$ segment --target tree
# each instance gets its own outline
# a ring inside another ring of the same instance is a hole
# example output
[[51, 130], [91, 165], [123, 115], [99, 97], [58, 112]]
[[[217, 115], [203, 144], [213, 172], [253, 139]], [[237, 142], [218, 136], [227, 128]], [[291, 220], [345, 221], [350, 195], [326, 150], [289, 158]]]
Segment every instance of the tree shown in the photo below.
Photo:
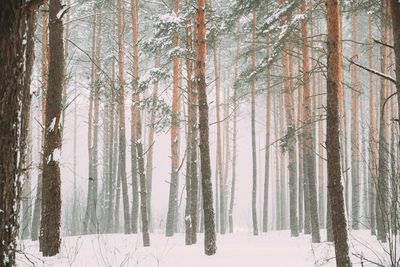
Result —
[[[360, 204], [360, 189], [359, 164], [360, 158], [359, 135], [359, 118], [359, 87], [358, 68], [354, 64], [351, 73], [352, 95], [352, 111], [351, 122], [352, 126], [351, 149], [351, 169], [352, 193], [351, 192], [352, 199], [352, 228], [356, 230], [360, 229], [359, 228]], [[352, 42], [352, 58], [358, 58], [358, 46], [357, 42], [358, 38], [358, 24], [356, 5], [357, 1], [353, 3], [352, 22], [352, 40], [355, 42]]]
[[[174, 55], [173, 62], [173, 93], [172, 102], [171, 135], [171, 178], [169, 198], [168, 212], [167, 217], [166, 236], [173, 236], [174, 232], [174, 229], [176, 214], [175, 215], [178, 198], [178, 157], [178, 140], [177, 136], [179, 129], [179, 122], [178, 118], [179, 108], [179, 91], [178, 93], [179, 85], [179, 59], [177, 55]], [[177, 48], [179, 44], [178, 31], [177, 29], [174, 29], [173, 44], [174, 48]], [[178, 17], [179, 5], [179, 0], [174, 0], [174, 14]]]
[[339, 4], [337, 0], [329, 0], [326, 2], [327, 12], [328, 44], [327, 81], [327, 137], [326, 141], [328, 165], [328, 186], [331, 209], [331, 213], [335, 248], [336, 260], [336, 265], [339, 267], [351, 266], [349, 255], [349, 247], [347, 241], [347, 227], [344, 209], [343, 188], [341, 181], [340, 164], [340, 154], [339, 149], [340, 145], [339, 136], [339, 90], [341, 66], [340, 61], [340, 49], [339, 10]]
[[[284, 102], [287, 125], [286, 133], [287, 143], [289, 158], [289, 163], [288, 167], [289, 173], [289, 179], [290, 217], [290, 222], [291, 236], [295, 237], [299, 235], [298, 229], [297, 212], [297, 174], [296, 145], [294, 117], [294, 99], [293, 92], [294, 88], [293, 83], [293, 61], [290, 55], [293, 49], [293, 45], [291, 44], [288, 47], [287, 42], [283, 51], [282, 52], [282, 70], [284, 81]], [[292, 43], [291, 40], [288, 41]], [[283, 5], [283, 2], [280, 3]]]
[[[370, 148], [370, 158], [371, 170], [369, 182], [369, 209], [370, 215], [369, 222], [372, 235], [376, 235], [375, 222], [376, 221], [375, 214], [375, 194], [376, 186], [377, 164], [376, 153], [377, 149], [375, 124], [374, 103], [374, 94], [375, 96], [374, 84], [373, 73], [369, 73], [369, 92], [370, 90], [369, 99], [369, 108], [370, 130], [369, 136]], [[368, 46], [369, 54], [369, 66], [372, 70], [373, 66], [373, 49], [372, 26], [372, 16], [370, 13], [368, 16], [368, 22], [369, 48]]]
[[[266, 130], [265, 159], [265, 163], [264, 170], [265, 168], [264, 181], [264, 189], [263, 210], [263, 232], [268, 232], [268, 209], [269, 187], [269, 183], [270, 161], [270, 137], [271, 115], [271, 69], [268, 65], [266, 74], [267, 80], [266, 104]], [[270, 39], [267, 33], [266, 40], [266, 55], [269, 59], [271, 53], [270, 52]], [[268, 1], [266, 1], [266, 12], [268, 12]]]
[[395, 64], [396, 82], [396, 86], [398, 101], [398, 113], [400, 113], [400, 20], [399, 16], [400, 12], [400, 4], [398, 1], [394, 0], [390, 0], [390, 6], [392, 22], [393, 38], [393, 43], [395, 58]]
[[[138, 114], [138, 105], [137, 101], [138, 97], [137, 94], [139, 74], [138, 65], [138, 27], [137, 0], [131, 0], [132, 32], [133, 30], [133, 55], [134, 59], [133, 68], [132, 96], [131, 115], [131, 164], [132, 186], [132, 218], [131, 216], [132, 224], [132, 232], [137, 234], [138, 230], [139, 199], [139, 197], [137, 171], [138, 163], [136, 145], [136, 140], [137, 136], [136, 129], [136, 122]], [[152, 164], [152, 149], [149, 152], [147, 164]], [[154, 89], [156, 95], [156, 84]]]
[[[304, 120], [306, 124], [304, 134], [304, 161], [306, 162], [304, 165], [305, 177], [308, 181], [308, 197], [305, 190], [305, 195], [310, 208], [311, 226], [312, 240], [315, 244], [320, 242], [319, 222], [318, 217], [318, 209], [316, 192], [315, 169], [315, 156], [313, 150], [313, 144], [311, 109], [310, 82], [309, 53], [307, 44], [308, 32], [307, 22], [304, 19], [302, 26], [303, 50], [303, 66], [304, 92], [303, 96], [304, 100]], [[305, 13], [307, 9], [306, 1], [302, 1], [302, 12]]]
[[48, 91], [46, 97], [46, 113], [45, 136], [43, 175], [43, 185], [42, 197], [41, 218], [40, 235], [39, 239], [40, 243], [40, 249], [43, 253], [43, 256], [51, 256], [55, 255], [59, 252], [61, 241], [60, 233], [61, 213], [61, 178], [59, 165], [61, 144], [61, 130], [60, 126], [62, 107], [62, 94], [64, 75], [63, 25], [62, 18], [59, 14], [62, 9], [62, 5], [60, 0], [50, 0], [49, 5], [49, 68]]
[[[42, 192], [43, 163], [44, 142], [45, 134], [44, 127], [45, 123], [46, 99], [47, 83], [48, 61], [48, 22], [48, 12], [43, 12], [42, 19], [42, 43], [41, 52], [42, 50], [41, 59], [41, 75], [42, 87], [41, 102], [42, 106], [41, 111], [42, 120], [41, 143], [41, 147], [39, 169], [38, 184], [37, 182], [36, 196], [33, 213], [31, 232], [31, 238], [33, 241], [38, 240], [40, 223]], [[43, 9], [48, 10], [48, 0], [43, 0]]]
[[[378, 171], [376, 191], [376, 207], [377, 239], [383, 242], [386, 242], [388, 229], [388, 208], [387, 210], [388, 178], [388, 143], [387, 139], [388, 135], [388, 125], [387, 118], [388, 106], [384, 107], [385, 100], [388, 95], [388, 84], [385, 78], [381, 78], [380, 91], [380, 107], [378, 113], [380, 117], [379, 124], [379, 136], [378, 159]], [[388, 43], [388, 24], [387, 20], [388, 16], [388, 4], [387, 0], [382, 0], [382, 10], [381, 26], [382, 28], [381, 33], [382, 43]], [[387, 74], [388, 64], [388, 48], [385, 46], [381, 46], [381, 71], [383, 74]]]
[[[232, 166], [232, 180], [231, 193], [229, 209], [228, 215], [229, 223], [229, 232], [233, 234], [233, 210], [235, 198], [236, 182], [236, 165], [237, 151], [236, 153], [237, 145], [237, 116], [238, 102], [238, 98], [237, 94], [238, 88], [234, 86], [233, 101], [233, 138], [232, 143], [233, 143]], [[240, 37], [238, 37], [236, 50], [235, 67], [234, 80], [237, 81], [238, 77], [239, 51], [240, 53]], [[240, 32], [240, 25], [238, 22], [238, 32]]]
[[131, 232], [130, 225], [131, 225], [130, 218], [129, 204], [127, 184], [126, 169], [126, 139], [125, 118], [124, 95], [125, 92], [124, 87], [124, 63], [123, 59], [124, 53], [124, 42], [123, 27], [122, 0], [118, 0], [118, 62], [119, 90], [119, 110], [118, 108], [119, 116], [119, 139], [118, 170], [118, 175], [120, 179], [122, 187], [122, 191], [124, 214], [124, 232], [127, 234]]
[[32, 213], [31, 200], [31, 181], [30, 172], [32, 161], [31, 124], [31, 103], [32, 97], [30, 93], [31, 82], [31, 78], [35, 56], [34, 49], [35, 47], [34, 38], [35, 37], [37, 10], [32, 8], [27, 15], [27, 40], [25, 56], [26, 58], [26, 63], [24, 79], [24, 85], [25, 87], [22, 94], [21, 121], [20, 142], [19, 148], [22, 157], [19, 162], [19, 174], [24, 176], [22, 192], [22, 215], [21, 238], [26, 240], [29, 236], [29, 231]]
[[202, 186], [203, 201], [204, 223], [205, 230], [204, 243], [205, 255], [214, 255], [216, 252], [216, 239], [214, 215], [212, 190], [210, 161], [209, 140], [208, 106], [207, 99], [205, 75], [206, 43], [205, 8], [205, 0], [196, 0], [197, 8], [195, 20], [196, 63], [195, 64], [195, 76], [197, 84], [199, 107], [199, 116], [200, 152], [201, 164]]
[[[0, 109], [0, 143], [0, 232], [0, 262], [6, 267], [15, 265], [16, 240], [18, 231], [18, 218], [21, 187], [18, 172], [18, 138], [19, 124], [18, 113], [21, 107], [19, 104], [21, 94], [24, 90], [24, 60], [25, 47], [22, 42], [25, 39], [27, 15], [31, 13], [30, 9], [38, 8], [41, 3], [40, 1], [32, 1], [28, 3], [24, 0], [18, 1], [3, 1], [0, 5], [0, 63], [0, 70], [2, 74], [0, 80], [0, 102], [8, 104]], [[12, 125], [16, 127], [9, 127]]]
[[[257, 188], [257, 168], [256, 147], [255, 124], [255, 82], [254, 77], [251, 81], [251, 126], [252, 148], [252, 171], [253, 175], [252, 188], [252, 215], [253, 231], [253, 235], [258, 235], [257, 212], [256, 206]], [[252, 43], [252, 70], [255, 71], [256, 57], [256, 11], [254, 8], [253, 12]]]
[[94, 61], [96, 50], [96, 22], [97, 16], [96, 9], [94, 9], [93, 12], [92, 45], [91, 56], [92, 60], [91, 64], [90, 89], [89, 103], [88, 124], [88, 140], [87, 138], [88, 146], [88, 154], [89, 158], [88, 163], [89, 174], [88, 181], [88, 189], [87, 204], [84, 221], [83, 222], [83, 232], [84, 234], [88, 233], [92, 234], [96, 232], [96, 228], [97, 224], [92, 215], [94, 207], [93, 203], [93, 189], [94, 185], [93, 172], [93, 137], [92, 139], [93, 131], [93, 108], [94, 102], [95, 80], [95, 61]]

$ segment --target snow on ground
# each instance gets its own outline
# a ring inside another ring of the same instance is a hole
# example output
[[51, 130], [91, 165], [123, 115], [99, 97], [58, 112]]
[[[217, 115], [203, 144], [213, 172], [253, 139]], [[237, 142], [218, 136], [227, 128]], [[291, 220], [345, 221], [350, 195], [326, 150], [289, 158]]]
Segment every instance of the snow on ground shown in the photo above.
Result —
[[[142, 247], [141, 235], [110, 234], [69, 237], [63, 237], [61, 253], [53, 257], [46, 258], [42, 257], [38, 247], [38, 242], [24, 241], [19, 243], [19, 249], [24, 252], [17, 255], [18, 266], [110, 266], [171, 267], [225, 267], [290, 266], [300, 267], [321, 266], [335, 266], [333, 244], [325, 242], [318, 244], [312, 244], [310, 237], [302, 235], [297, 238], [290, 238], [290, 231], [274, 231], [255, 236], [248, 232], [242, 232], [217, 236], [217, 254], [213, 256], [205, 256], [203, 249], [203, 234], [198, 234], [198, 244], [190, 246], [184, 246], [184, 234], [177, 234], [171, 238], [167, 238], [161, 233], [151, 234], [152, 247], [146, 248]], [[363, 259], [363, 265], [361, 265], [360, 258], [353, 254], [363, 255], [367, 259], [379, 262], [378, 255], [388, 258], [383, 251], [383, 247], [377, 242], [375, 237], [369, 236], [369, 231], [364, 230], [350, 233], [350, 243], [353, 266], [374, 266]], [[321, 231], [322, 240], [326, 237], [325, 231]], [[384, 262], [382, 266], [387, 266]]]

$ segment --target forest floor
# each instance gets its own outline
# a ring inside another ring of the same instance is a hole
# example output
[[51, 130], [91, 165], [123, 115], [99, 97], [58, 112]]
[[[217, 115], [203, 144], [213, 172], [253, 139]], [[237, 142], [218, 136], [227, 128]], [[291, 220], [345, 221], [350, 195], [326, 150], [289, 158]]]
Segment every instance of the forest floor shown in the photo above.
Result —
[[[155, 233], [151, 234], [152, 247], [142, 248], [141, 235], [108, 234], [67, 237], [63, 238], [61, 251], [57, 256], [46, 258], [41, 256], [38, 242], [33, 242], [29, 240], [19, 242], [18, 247], [21, 251], [17, 257], [18, 266], [112, 266], [169, 267], [236, 267], [283, 266], [305, 267], [318, 266], [335, 266], [334, 255], [334, 248], [332, 243], [324, 242], [312, 245], [310, 236], [301, 235], [297, 238], [290, 238], [290, 231], [274, 231], [255, 236], [246, 231], [217, 236], [217, 254], [213, 256], [205, 256], [203, 250], [203, 234], [198, 235], [198, 241], [196, 245], [184, 246], [184, 234], [177, 234], [171, 238], [166, 238], [162, 233]], [[389, 266], [387, 261], [389, 257], [384, 251], [384, 247], [366, 230], [352, 231], [349, 238], [353, 266], [377, 266], [367, 262], [368, 260], [377, 262], [383, 266]], [[326, 231], [321, 231], [322, 240], [326, 240]], [[363, 256], [364, 260], [359, 259]]]

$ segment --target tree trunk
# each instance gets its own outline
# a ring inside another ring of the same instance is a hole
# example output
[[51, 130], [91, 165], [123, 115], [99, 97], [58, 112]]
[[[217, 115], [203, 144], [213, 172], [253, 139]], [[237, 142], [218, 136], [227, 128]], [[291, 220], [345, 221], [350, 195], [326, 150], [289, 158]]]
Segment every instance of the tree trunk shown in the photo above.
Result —
[[339, 4], [337, 0], [327, 0], [327, 7], [328, 46], [328, 61], [327, 65], [328, 69], [327, 90], [327, 138], [326, 142], [327, 148], [328, 170], [328, 186], [331, 210], [336, 259], [336, 265], [339, 267], [351, 266], [349, 255], [349, 247], [347, 241], [347, 228], [344, 208], [343, 187], [341, 182], [340, 163], [340, 155], [339, 126], [340, 122], [339, 111], [339, 90], [341, 66], [340, 61], [340, 48], [339, 19]]
[[62, 109], [62, 86], [64, 78], [64, 61], [63, 38], [63, 27], [62, 18], [57, 15], [62, 8], [61, 0], [50, 0], [49, 7], [49, 48], [50, 52], [49, 57], [49, 69], [48, 90], [46, 98], [46, 113], [45, 136], [43, 175], [43, 185], [42, 198], [41, 218], [40, 235], [39, 239], [40, 243], [40, 249], [43, 253], [43, 256], [51, 256], [55, 255], [59, 252], [61, 241], [60, 231], [61, 215], [61, 181], [59, 164], [60, 156], [60, 151], [62, 142], [61, 137], [60, 120]]
[[[289, 199], [290, 206], [289, 210], [290, 216], [290, 228], [292, 237], [297, 237], [299, 234], [298, 230], [297, 213], [297, 157], [295, 148], [296, 144], [295, 128], [294, 121], [294, 112], [293, 79], [293, 60], [291, 55], [289, 55], [293, 49], [292, 41], [289, 40], [290, 44], [285, 46], [284, 50], [282, 52], [282, 67], [284, 83], [284, 102], [287, 125], [286, 133], [288, 154], [289, 154], [289, 162], [288, 166], [289, 174]], [[280, 171], [284, 173], [284, 168]]]
[[[320, 239], [317, 198], [316, 194], [315, 163], [315, 156], [313, 150], [313, 145], [312, 122], [311, 113], [312, 115], [311, 107], [310, 82], [309, 53], [307, 44], [308, 34], [307, 25], [307, 21], [303, 21], [302, 29], [303, 45], [303, 57], [304, 89], [304, 104], [305, 114], [304, 120], [307, 125], [305, 128], [305, 147], [304, 160], [308, 163], [303, 167], [306, 168], [305, 173], [308, 179], [309, 198], [311, 225], [312, 239], [313, 243], [319, 243]], [[304, 0], [302, 3], [302, 12], [305, 13], [307, 9], [307, 4]]]
[[[387, 119], [388, 105], [386, 105], [384, 109], [383, 105], [388, 94], [388, 85], [385, 79], [381, 78], [380, 106], [379, 113], [380, 118], [379, 123], [379, 127], [378, 170], [377, 182], [376, 207], [377, 228], [378, 240], [386, 242], [388, 230], [388, 211], [387, 207], [388, 181], [388, 143], [387, 139], [388, 135], [388, 125]], [[386, 18], [388, 17], [387, 1], [383, 0], [382, 10], [383, 14], [381, 20], [382, 26], [382, 43], [388, 43], [388, 27]], [[387, 75], [388, 62], [387, 64], [388, 54], [388, 50], [386, 46], [381, 46], [381, 72]]]
[[197, 0], [197, 8], [195, 21], [196, 51], [195, 78], [197, 85], [199, 105], [199, 117], [200, 149], [202, 184], [204, 223], [205, 230], [204, 241], [205, 255], [214, 255], [216, 252], [216, 239], [214, 215], [212, 190], [209, 143], [209, 132], [208, 109], [205, 74], [206, 46], [205, 5], [205, 0]]
[[[131, 164], [132, 186], [132, 210], [131, 225], [133, 233], [138, 233], [139, 200], [138, 177], [137, 169], [138, 165], [137, 151], [136, 144], [136, 123], [139, 103], [137, 103], [138, 95], [137, 97], [138, 81], [139, 77], [138, 66], [138, 15], [137, 0], [131, 0], [132, 32], [133, 30], [133, 56], [134, 60], [133, 65], [133, 77], [131, 113]], [[149, 162], [146, 164], [150, 164]]]
[[[42, 19], [42, 42], [41, 69], [42, 91], [41, 101], [42, 107], [42, 120], [41, 143], [41, 147], [39, 167], [39, 173], [37, 187], [36, 197], [34, 207], [32, 222], [31, 235], [31, 239], [34, 241], [38, 240], [40, 221], [41, 212], [42, 190], [43, 165], [44, 141], [45, 136], [44, 127], [45, 123], [46, 99], [47, 86], [48, 58], [47, 52], [48, 38], [48, 12], [43, 12]], [[43, 10], [48, 10], [48, 0], [44, 0], [43, 5]]]
[[[179, 58], [174, 54], [173, 65], [173, 91], [171, 127], [171, 177], [169, 197], [169, 201], [167, 218], [166, 237], [173, 236], [174, 232], [174, 228], [176, 215], [176, 210], [178, 194], [178, 151], [178, 142], [177, 133], [179, 130], [179, 123], [178, 119], [179, 107]], [[177, 29], [174, 29], [173, 45], [176, 49], [179, 44], [178, 33]], [[179, 0], [174, 0], [174, 12], [176, 16], [178, 16], [179, 6]]]
[[[358, 118], [359, 114], [359, 99], [358, 84], [359, 80], [358, 75], [358, 66], [352, 65], [351, 79], [352, 91], [352, 110], [351, 123], [352, 127], [351, 150], [351, 158], [352, 192], [352, 217], [352, 228], [358, 231], [359, 227], [359, 218], [360, 214], [359, 210], [360, 204], [360, 195], [359, 158], [360, 158], [359, 151], [359, 122]], [[358, 39], [358, 25], [357, 12], [358, 11], [354, 10], [352, 16], [352, 39], [355, 42], [352, 42], [352, 58], [358, 58], [358, 44], [356, 43]], [[353, 9], [356, 9], [356, 4], [353, 4]]]
[[95, 233], [95, 222], [91, 221], [92, 217], [90, 215], [93, 208], [92, 194], [93, 188], [93, 147], [92, 143], [93, 125], [93, 104], [94, 100], [95, 72], [95, 66], [94, 61], [96, 49], [96, 17], [97, 19], [96, 8], [93, 11], [93, 17], [92, 40], [92, 49], [91, 56], [93, 60], [91, 64], [91, 68], [90, 95], [89, 103], [88, 126], [88, 153], [89, 159], [88, 164], [89, 164], [88, 168], [89, 170], [88, 185], [87, 204], [84, 221], [83, 222], [83, 234], [91, 233], [91, 234]]
[[[265, 163], [264, 170], [265, 168], [264, 179], [264, 187], [263, 210], [263, 227], [262, 231], [267, 233], [268, 229], [268, 207], [269, 203], [268, 202], [269, 194], [270, 158], [270, 135], [271, 113], [271, 71], [270, 66], [268, 66], [266, 75], [267, 81], [266, 104], [266, 130], [265, 153]], [[270, 58], [270, 42], [269, 35], [267, 35], [266, 40], [266, 54], [267, 58]], [[266, 9], [267, 14], [268, 12], [268, 2], [267, 0]]]
[[24, 57], [25, 47], [23, 44], [24, 36], [26, 32], [26, 22], [27, 18], [26, 13], [30, 13], [26, 1], [22, 0], [18, 1], [3, 1], [0, 8], [0, 48], [2, 52], [0, 54], [0, 69], [1, 73], [0, 82], [1, 94], [0, 99], [0, 103], [8, 103], [1, 106], [0, 113], [0, 149], [0, 190], [0, 232], [0, 262], [5, 266], [15, 266], [16, 239], [18, 232], [18, 218], [21, 187], [18, 172], [18, 163], [17, 156], [24, 156], [18, 153], [18, 134], [19, 128], [18, 113], [21, 108], [19, 104], [21, 100], [21, 95], [24, 91]]
[[[297, 128], [300, 129], [298, 136], [298, 152], [299, 164], [298, 162], [299, 169], [298, 173], [299, 179], [299, 193], [298, 197], [299, 207], [299, 232], [303, 231], [304, 219], [304, 183], [303, 160], [303, 156], [304, 138], [303, 133], [305, 132], [301, 129], [303, 122], [303, 96], [302, 94], [303, 88], [300, 83], [298, 90], [298, 96], [297, 119]], [[301, 66], [301, 60], [298, 60], [298, 70], [299, 76], [302, 71]], [[298, 51], [299, 57], [301, 54], [301, 50], [298, 46]]]
[[[251, 126], [252, 148], [252, 217], [253, 231], [253, 235], [258, 235], [257, 212], [256, 206], [257, 188], [257, 168], [256, 147], [255, 124], [255, 82], [254, 77], [251, 82]], [[253, 19], [252, 42], [252, 70], [255, 71], [256, 51], [256, 11], [254, 8], [253, 13]]]
[[119, 92], [119, 153], [118, 158], [119, 162], [118, 167], [118, 177], [119, 175], [122, 187], [123, 206], [124, 212], [124, 231], [127, 235], [131, 232], [130, 225], [131, 227], [128, 193], [126, 171], [126, 139], [125, 118], [124, 95], [124, 63], [123, 59], [124, 55], [124, 42], [123, 29], [122, 0], [118, 0], [118, 60]]
[[34, 41], [36, 25], [37, 10], [31, 8], [27, 16], [27, 40], [25, 56], [26, 57], [24, 81], [24, 89], [22, 93], [21, 121], [20, 140], [19, 148], [21, 156], [19, 166], [20, 175], [24, 176], [22, 192], [22, 212], [21, 239], [28, 239], [30, 232], [30, 222], [32, 214], [31, 201], [31, 182], [30, 171], [32, 163], [31, 152], [32, 152], [31, 131], [31, 96], [30, 91], [32, 71], [35, 57], [34, 48]]
[[[369, 201], [369, 224], [372, 235], [376, 235], [375, 222], [376, 221], [375, 214], [375, 194], [376, 186], [377, 164], [376, 153], [377, 149], [375, 123], [375, 104], [374, 97], [375, 93], [373, 73], [369, 73], [369, 118], [370, 122], [369, 124], [370, 130], [369, 134], [370, 156], [370, 163], [371, 169], [370, 174], [368, 195]], [[374, 65], [373, 58], [373, 50], [372, 19], [372, 15], [369, 11], [368, 17], [369, 33], [369, 48], [368, 46], [369, 54], [369, 68], [373, 69]], [[369, 0], [369, 7], [371, 4]]]
[[[232, 143], [233, 141], [232, 168], [232, 179], [231, 194], [229, 208], [228, 216], [229, 220], [229, 232], [233, 234], [233, 211], [235, 199], [236, 181], [236, 165], [237, 151], [236, 153], [237, 145], [237, 111], [238, 107], [237, 94], [237, 88], [233, 88], [234, 91], [233, 96], [233, 138]], [[235, 63], [235, 69], [234, 80], [237, 81], [238, 77], [239, 52], [240, 50], [240, 37], [238, 37], [237, 42], [236, 54]], [[238, 22], [238, 34], [240, 31], [240, 25]]]

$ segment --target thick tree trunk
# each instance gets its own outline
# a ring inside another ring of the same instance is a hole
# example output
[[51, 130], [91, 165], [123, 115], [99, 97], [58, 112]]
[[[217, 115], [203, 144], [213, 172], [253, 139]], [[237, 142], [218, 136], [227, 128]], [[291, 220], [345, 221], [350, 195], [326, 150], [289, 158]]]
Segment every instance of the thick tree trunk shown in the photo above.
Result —
[[341, 66], [340, 61], [340, 54], [339, 14], [339, 4], [337, 0], [327, 0], [327, 7], [328, 46], [328, 61], [327, 65], [328, 69], [327, 92], [327, 138], [326, 143], [327, 147], [328, 169], [328, 186], [331, 209], [332, 220], [336, 259], [336, 265], [339, 267], [351, 266], [349, 255], [349, 247], [347, 241], [347, 228], [344, 208], [343, 187], [341, 182], [340, 163], [340, 155], [339, 126], [340, 122], [339, 111], [339, 90]]
[[205, 230], [204, 243], [205, 255], [214, 255], [216, 252], [216, 239], [214, 215], [211, 176], [210, 156], [209, 143], [209, 130], [208, 109], [205, 74], [206, 46], [205, 5], [205, 0], [197, 0], [197, 7], [195, 23], [196, 39], [196, 52], [195, 75], [195, 79], [197, 83], [199, 106], [199, 117], [200, 149], [202, 184], [204, 223]]
[[[169, 200], [166, 231], [166, 236], [173, 236], [174, 232], [174, 228], [176, 216], [176, 209], [178, 198], [178, 153], [178, 140], [177, 136], [179, 129], [178, 113], [179, 113], [179, 70], [179, 58], [174, 54], [173, 65], [173, 87], [171, 129], [171, 180], [170, 185]], [[178, 33], [177, 29], [174, 29], [174, 33], [173, 42], [174, 47], [178, 47], [179, 44]], [[178, 16], [179, 6], [179, 0], [174, 0], [174, 13]]]
[[[310, 80], [309, 53], [307, 44], [308, 34], [307, 25], [307, 21], [303, 21], [302, 29], [303, 45], [303, 67], [304, 79], [304, 106], [305, 114], [304, 120], [307, 125], [305, 128], [305, 146], [304, 159], [306, 163], [305, 169], [305, 174], [308, 178], [309, 202], [311, 223], [312, 241], [315, 243], [319, 243], [320, 239], [317, 198], [315, 172], [315, 156], [313, 150], [313, 145], [312, 122], [311, 113], [312, 115], [311, 107], [310, 84]], [[307, 5], [304, 0], [302, 3], [302, 12], [305, 13], [307, 9]]]
[[26, 32], [26, 12], [29, 12], [26, 1], [20, 0], [18, 1], [3, 1], [0, 8], [0, 70], [1, 74], [0, 81], [0, 86], [1, 90], [0, 103], [7, 103], [7, 105], [2, 105], [0, 109], [0, 145], [0, 211], [0, 253], [0, 261], [4, 267], [15, 266], [16, 239], [18, 232], [18, 218], [21, 188], [18, 172], [18, 134], [19, 128], [18, 113], [22, 107], [19, 104], [21, 100], [21, 96], [26, 88], [24, 88], [24, 57], [25, 47], [23, 44], [24, 36]]
[[[255, 124], [255, 82], [254, 77], [251, 82], [251, 126], [252, 148], [252, 217], [253, 231], [253, 235], [258, 235], [257, 212], [256, 204], [257, 190], [257, 168], [256, 147]], [[252, 42], [252, 70], [255, 71], [256, 51], [256, 11], [254, 8], [253, 13], [253, 19]]]
[[40, 243], [40, 249], [43, 253], [43, 256], [51, 256], [55, 255], [59, 252], [61, 241], [60, 231], [61, 215], [61, 180], [59, 163], [61, 151], [60, 151], [62, 142], [61, 137], [60, 120], [62, 109], [62, 92], [64, 76], [64, 61], [63, 38], [63, 25], [62, 18], [57, 15], [62, 8], [61, 0], [50, 0], [49, 7], [49, 69], [48, 90], [46, 98], [46, 113], [45, 136], [43, 175], [43, 181], [42, 202], [40, 235], [39, 239]]

